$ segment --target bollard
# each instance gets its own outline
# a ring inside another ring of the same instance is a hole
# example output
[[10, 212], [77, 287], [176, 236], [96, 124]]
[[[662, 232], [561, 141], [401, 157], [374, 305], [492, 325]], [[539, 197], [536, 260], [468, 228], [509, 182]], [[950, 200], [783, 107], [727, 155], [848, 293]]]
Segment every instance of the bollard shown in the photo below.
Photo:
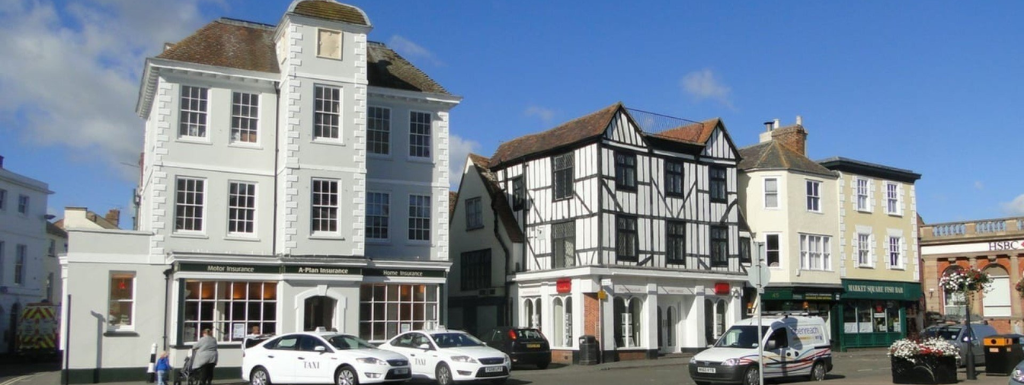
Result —
[[155, 364], [157, 344], [155, 342], [151, 347], [151, 351], [149, 363], [147, 369], [147, 382], [151, 383], [155, 382]]

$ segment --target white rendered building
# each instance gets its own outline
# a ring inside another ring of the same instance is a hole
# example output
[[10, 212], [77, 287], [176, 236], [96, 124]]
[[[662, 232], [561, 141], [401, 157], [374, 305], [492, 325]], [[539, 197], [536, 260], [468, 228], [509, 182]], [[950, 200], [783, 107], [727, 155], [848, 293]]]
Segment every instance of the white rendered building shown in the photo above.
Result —
[[25, 304], [41, 302], [45, 297], [46, 275], [44, 271], [44, 259], [47, 253], [47, 223], [46, 212], [48, 195], [52, 193], [46, 183], [15, 173], [3, 167], [3, 157], [0, 157], [0, 331], [2, 338], [0, 345], [0, 354], [13, 352], [15, 348], [15, 331], [20, 313]]
[[143, 379], [151, 345], [168, 349], [177, 368], [204, 328], [221, 341], [217, 377], [238, 378], [243, 337], [255, 325], [264, 333], [283, 333], [324, 327], [358, 335], [370, 341], [382, 341], [399, 333], [441, 321], [448, 262], [448, 111], [461, 101], [388, 47], [366, 40], [373, 24], [362, 10], [330, 0], [295, 0], [276, 26], [227, 19], [215, 20], [146, 62], [136, 111], [146, 122], [136, 230], [69, 229], [67, 293], [73, 293], [70, 382], [95, 382]]

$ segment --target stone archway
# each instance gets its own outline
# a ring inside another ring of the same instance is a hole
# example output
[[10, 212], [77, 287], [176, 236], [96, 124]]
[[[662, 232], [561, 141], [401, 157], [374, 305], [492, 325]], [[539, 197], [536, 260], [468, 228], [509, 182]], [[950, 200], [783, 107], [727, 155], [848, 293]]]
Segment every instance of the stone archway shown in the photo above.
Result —
[[[356, 333], [356, 330], [346, 330], [346, 319], [347, 297], [342, 294], [338, 288], [330, 288], [326, 285], [318, 285], [317, 287], [301, 292], [294, 297], [294, 311], [295, 317], [294, 331], [315, 330], [315, 326], [322, 326], [328, 330], [335, 329], [340, 332]], [[282, 330], [278, 332], [286, 332]]]

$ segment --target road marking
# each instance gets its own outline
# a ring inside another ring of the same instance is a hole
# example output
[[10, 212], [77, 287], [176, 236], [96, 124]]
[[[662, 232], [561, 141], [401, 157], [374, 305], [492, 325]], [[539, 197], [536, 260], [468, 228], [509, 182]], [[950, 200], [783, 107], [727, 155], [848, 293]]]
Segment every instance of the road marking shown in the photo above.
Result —
[[38, 372], [37, 374], [29, 375], [22, 376], [11, 379], [2, 383], [0, 383], [0, 385], [12, 385], [23, 380], [28, 380], [39, 375]]

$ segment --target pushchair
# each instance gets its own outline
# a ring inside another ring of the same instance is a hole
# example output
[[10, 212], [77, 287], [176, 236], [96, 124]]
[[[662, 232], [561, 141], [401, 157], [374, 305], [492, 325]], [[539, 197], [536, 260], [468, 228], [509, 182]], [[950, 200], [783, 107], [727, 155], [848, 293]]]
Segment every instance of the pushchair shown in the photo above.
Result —
[[190, 351], [185, 360], [174, 381], [174, 385], [182, 385], [183, 383], [187, 385], [197, 385], [200, 381], [197, 371], [192, 367], [193, 356]]

